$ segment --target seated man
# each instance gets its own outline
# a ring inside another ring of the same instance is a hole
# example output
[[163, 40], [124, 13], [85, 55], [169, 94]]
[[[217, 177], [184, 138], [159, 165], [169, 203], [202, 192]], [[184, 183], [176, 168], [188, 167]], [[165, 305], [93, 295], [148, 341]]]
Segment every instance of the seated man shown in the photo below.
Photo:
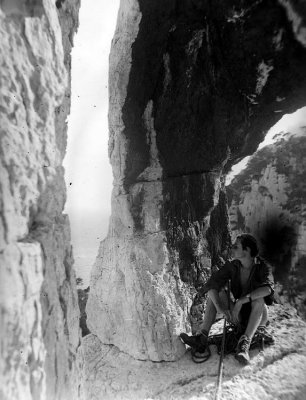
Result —
[[[271, 305], [273, 301], [274, 283], [272, 272], [270, 267], [264, 261], [257, 257], [258, 253], [258, 246], [255, 238], [248, 234], [243, 234], [238, 236], [236, 241], [232, 248], [232, 253], [233, 261], [228, 261], [224, 265], [218, 272], [214, 273], [204, 286], [200, 291], [201, 294], [208, 293], [208, 298], [202, 326], [198, 335], [194, 336], [189, 336], [185, 334], [181, 334], [182, 340], [196, 350], [195, 356], [201, 358], [201, 354], [204, 354], [207, 347], [209, 331], [216, 318], [217, 313], [222, 314], [228, 321], [241, 327], [243, 333], [239, 340], [235, 356], [238, 361], [244, 364], [248, 363], [250, 359], [249, 354], [249, 348], [255, 332], [265, 333], [265, 329], [268, 319], [267, 305]], [[222, 290], [225, 286], [229, 279], [231, 283], [231, 292], [235, 299], [235, 303], [231, 302], [228, 304], [224, 290]], [[273, 342], [273, 338], [270, 335], [270, 341]]]

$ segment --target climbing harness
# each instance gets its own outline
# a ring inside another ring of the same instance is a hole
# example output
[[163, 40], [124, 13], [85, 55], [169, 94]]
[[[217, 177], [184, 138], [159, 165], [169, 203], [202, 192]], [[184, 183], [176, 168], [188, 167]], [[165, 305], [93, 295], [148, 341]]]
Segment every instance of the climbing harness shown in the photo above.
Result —
[[[226, 331], [226, 338], [224, 350], [224, 355], [235, 354], [237, 346], [239, 339], [243, 333], [244, 330], [232, 324], [227, 322]], [[268, 334], [264, 332], [257, 331], [254, 336], [251, 343], [250, 348], [252, 350], [258, 347], [260, 350], [264, 350], [264, 346], [274, 344], [274, 339]], [[222, 342], [223, 333], [212, 335], [208, 337], [208, 345], [214, 345], [217, 347], [217, 351], [219, 355], [221, 354]]]

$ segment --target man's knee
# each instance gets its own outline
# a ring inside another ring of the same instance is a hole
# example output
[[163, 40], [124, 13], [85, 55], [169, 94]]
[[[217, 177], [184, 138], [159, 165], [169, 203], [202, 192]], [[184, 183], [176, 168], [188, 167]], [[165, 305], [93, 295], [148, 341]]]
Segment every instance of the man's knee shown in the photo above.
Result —
[[265, 303], [264, 298], [257, 298], [259, 299], [252, 300], [252, 301], [251, 305], [253, 310], [253, 308], [260, 309], [264, 309], [265, 305]]

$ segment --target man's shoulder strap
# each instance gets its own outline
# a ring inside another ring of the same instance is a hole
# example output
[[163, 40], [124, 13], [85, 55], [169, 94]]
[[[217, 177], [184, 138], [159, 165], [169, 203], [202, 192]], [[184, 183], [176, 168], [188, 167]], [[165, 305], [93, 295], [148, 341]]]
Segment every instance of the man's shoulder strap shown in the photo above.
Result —
[[270, 263], [265, 260], [265, 259], [260, 256], [257, 256], [256, 258], [256, 262], [255, 260], [256, 264], [257, 264], [267, 267], [272, 267]]

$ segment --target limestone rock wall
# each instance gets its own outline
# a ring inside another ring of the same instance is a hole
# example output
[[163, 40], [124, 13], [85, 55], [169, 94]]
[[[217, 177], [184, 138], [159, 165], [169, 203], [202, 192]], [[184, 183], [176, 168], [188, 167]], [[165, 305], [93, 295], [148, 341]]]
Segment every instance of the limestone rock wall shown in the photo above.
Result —
[[273, 264], [275, 277], [283, 286], [282, 294], [285, 300], [289, 301], [297, 308], [301, 315], [305, 316], [306, 260], [306, 173], [305, 153], [306, 149], [306, 131], [304, 127], [301, 136], [295, 137], [287, 134], [274, 144], [259, 150], [251, 159], [246, 169], [239, 174], [232, 182], [227, 189], [229, 201], [230, 224], [234, 236], [244, 231], [252, 232], [258, 238], [263, 256]]
[[1, 261], [0, 294], [1, 320], [0, 347], [0, 398], [5, 399], [60, 399], [77, 398], [77, 371], [75, 361], [76, 350], [79, 344], [79, 315], [70, 241], [70, 231], [68, 217], [62, 214], [66, 197], [62, 163], [66, 145], [66, 119], [70, 106], [70, 53], [73, 35], [78, 25], [77, 15], [80, 1], [65, 1], [37, 0], [29, 2], [22, 0], [15, 1], [3, 0], [0, 4], [0, 78], [1, 82], [0, 111], [0, 176], [0, 257]]
[[301, 38], [304, 34], [303, 7], [293, 15], [301, 17], [298, 29], [292, 14], [282, 5], [276, 2], [196, 1], [150, 0], [128, 0], [121, 2], [110, 58], [109, 154], [113, 169], [114, 185], [112, 200], [112, 213], [108, 236], [101, 244], [92, 275], [89, 299], [87, 304], [88, 328], [105, 344], [114, 344], [121, 350], [139, 359], [172, 360], [179, 358], [184, 350], [177, 337], [180, 330], [190, 330], [188, 312], [196, 286], [210, 275], [210, 268], [226, 250], [229, 242], [229, 231], [223, 175], [234, 162], [255, 149], [265, 132], [284, 113], [292, 111], [306, 103], [305, 78], [306, 52]]

